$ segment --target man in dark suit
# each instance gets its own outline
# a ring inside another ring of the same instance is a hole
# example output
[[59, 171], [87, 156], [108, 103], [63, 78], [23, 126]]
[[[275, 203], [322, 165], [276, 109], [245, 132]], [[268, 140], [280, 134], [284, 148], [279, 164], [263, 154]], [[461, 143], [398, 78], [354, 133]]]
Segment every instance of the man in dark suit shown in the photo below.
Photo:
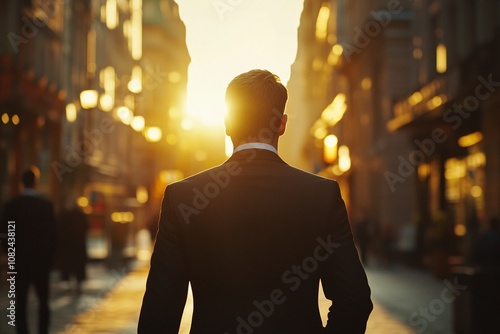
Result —
[[29, 286], [33, 285], [39, 302], [38, 334], [49, 334], [50, 311], [49, 304], [49, 275], [54, 255], [56, 238], [55, 229], [55, 218], [51, 202], [39, 196], [35, 191], [38, 175], [38, 169], [29, 169], [22, 174], [22, 181], [24, 188], [24, 192], [7, 203], [4, 210], [1, 223], [3, 233], [9, 231], [8, 238], [1, 241], [9, 252], [13, 252], [15, 247], [15, 262], [8, 272], [15, 272], [15, 323], [17, 333], [22, 334], [28, 333], [27, 314], [27, 303]]
[[[284, 133], [287, 117], [284, 112], [288, 92], [276, 76], [265, 70], [254, 70], [238, 76], [231, 81], [225, 93], [228, 112], [226, 119], [226, 132], [231, 138], [235, 147], [234, 153], [224, 164], [168, 186], [163, 199], [157, 236], [137, 331], [142, 334], [177, 333], [184, 308], [189, 282], [193, 290], [194, 304], [191, 333], [248, 334], [252, 333], [289, 334], [339, 333], [348, 334], [364, 333], [368, 317], [372, 309], [369, 285], [354, 244], [345, 206], [336, 182], [294, 168], [286, 164], [277, 154], [278, 138]], [[326, 328], [323, 327], [318, 307], [318, 292], [320, 280], [326, 297], [332, 301]]]

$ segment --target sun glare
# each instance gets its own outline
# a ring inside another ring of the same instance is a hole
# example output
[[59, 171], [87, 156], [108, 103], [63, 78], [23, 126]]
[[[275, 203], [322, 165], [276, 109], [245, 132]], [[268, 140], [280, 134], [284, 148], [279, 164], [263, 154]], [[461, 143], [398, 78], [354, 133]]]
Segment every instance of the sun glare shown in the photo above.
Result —
[[177, 0], [181, 18], [186, 25], [187, 45], [192, 60], [188, 72], [187, 111], [185, 117], [190, 119], [195, 124], [199, 124], [207, 129], [211, 127], [222, 128], [226, 107], [224, 101], [225, 90], [229, 82], [238, 74], [257, 68], [269, 70], [279, 76], [284, 84], [289, 80], [291, 64], [295, 60], [297, 45], [297, 31], [304, 0], [281, 0], [241, 1], [237, 2], [221, 1], [207, 1]]

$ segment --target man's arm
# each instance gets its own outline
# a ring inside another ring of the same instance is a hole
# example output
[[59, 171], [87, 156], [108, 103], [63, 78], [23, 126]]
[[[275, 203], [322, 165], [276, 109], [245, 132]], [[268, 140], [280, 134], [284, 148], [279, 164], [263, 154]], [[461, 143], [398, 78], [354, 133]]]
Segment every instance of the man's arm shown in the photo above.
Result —
[[182, 247], [179, 222], [171, 202], [170, 187], [167, 187], [163, 201], [159, 224], [159, 229], [151, 261], [151, 265], [139, 320], [138, 329], [138, 334], [173, 333], [178, 333], [181, 319], [187, 296], [188, 282], [187, 270]]
[[338, 246], [326, 262], [321, 278], [324, 292], [326, 297], [332, 301], [328, 316], [328, 321], [325, 333], [339, 333], [360, 334], [365, 333], [367, 321], [373, 307], [370, 297], [370, 290], [364, 269], [361, 264], [353, 239], [344, 202], [341, 197], [340, 189], [337, 183], [334, 183], [334, 194], [333, 219], [331, 231], [333, 243], [338, 244]]

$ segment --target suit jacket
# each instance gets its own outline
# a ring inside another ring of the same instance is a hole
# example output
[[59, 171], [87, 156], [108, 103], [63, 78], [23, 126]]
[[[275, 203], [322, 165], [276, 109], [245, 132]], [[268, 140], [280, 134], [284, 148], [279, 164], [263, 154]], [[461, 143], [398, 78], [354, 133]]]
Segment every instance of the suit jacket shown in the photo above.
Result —
[[[333, 333], [353, 334], [365, 332], [366, 323], [372, 307], [367, 279], [354, 245], [345, 205], [336, 182], [294, 168], [288, 165], [272, 151], [250, 149], [237, 152], [222, 165], [168, 186], [163, 199], [158, 231], [138, 327], [139, 334], [178, 333], [189, 281], [194, 295], [194, 312], [192, 320], [191, 333], [249, 334], [254, 333], [290, 334]], [[327, 327], [323, 328], [318, 308], [318, 291], [320, 279], [327, 298], [332, 300]]]
[[[52, 264], [54, 258], [56, 243], [55, 216], [51, 202], [35, 194], [24, 194], [9, 201], [5, 206], [1, 221], [3, 234], [8, 232], [8, 221], [15, 221], [15, 228], [13, 231], [15, 234], [15, 261], [16, 269], [20, 275], [26, 273], [30, 275], [35, 275], [48, 272]], [[7, 243], [8, 239], [4, 238], [2, 241], [4, 247], [8, 247]]]

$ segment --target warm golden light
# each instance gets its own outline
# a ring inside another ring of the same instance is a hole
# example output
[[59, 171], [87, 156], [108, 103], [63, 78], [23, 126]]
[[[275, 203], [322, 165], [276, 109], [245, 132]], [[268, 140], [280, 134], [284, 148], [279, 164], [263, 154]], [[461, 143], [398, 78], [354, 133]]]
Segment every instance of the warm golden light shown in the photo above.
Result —
[[71, 123], [75, 121], [77, 117], [77, 111], [76, 107], [74, 103], [70, 103], [66, 105], [66, 117], [67, 121]]
[[117, 4], [116, 0], [107, 0], [105, 9], [106, 19], [105, 18], [107, 28], [111, 30], [115, 29], [118, 25], [119, 21]]
[[131, 127], [136, 131], [140, 132], [144, 129], [145, 125], [145, 120], [143, 116], [134, 116], [131, 122]]
[[225, 136], [225, 153], [227, 157], [230, 157], [232, 155], [234, 148], [231, 138], [229, 136]]
[[443, 44], [439, 44], [436, 49], [436, 71], [439, 73], [443, 73], [447, 71], [447, 50], [445, 45]]
[[325, 138], [328, 134], [327, 125], [322, 119], [318, 119], [314, 124], [310, 130], [310, 132], [316, 139], [321, 140]]
[[328, 34], [328, 23], [330, 16], [330, 9], [328, 5], [323, 5], [320, 9], [318, 15], [316, 23], [316, 35], [317, 39], [322, 41], [325, 40]]
[[[150, 251], [146, 249], [142, 249], [138, 251], [137, 252], [137, 259], [141, 261], [148, 261], [151, 257], [151, 251]], [[154, 235], [153, 236], [154, 238]]]
[[182, 179], [184, 176], [183, 172], [179, 170], [175, 169], [170, 169], [172, 170], [162, 170], [160, 173], [160, 180], [165, 184], [169, 184]]
[[107, 112], [112, 110], [114, 106], [115, 100], [116, 79], [115, 70], [112, 66], [108, 66], [99, 72], [99, 76], [100, 82], [100, 86], [104, 89], [104, 93], [100, 99], [100, 105], [103, 111]]
[[474, 145], [482, 141], [483, 140], [483, 136], [481, 132], [476, 132], [463, 136], [458, 139], [458, 142], [459, 146], [464, 147], [469, 147]]
[[314, 132], [314, 137], [318, 139], [322, 139], [328, 134], [328, 130], [325, 128], [317, 128]]
[[328, 60], [329, 65], [334, 66], [337, 64], [343, 52], [343, 47], [339, 44], [335, 44], [329, 54], [328, 57], [327, 62]]
[[465, 225], [461, 224], [456, 224], [454, 228], [455, 235], [459, 236], [463, 236], [466, 235], [467, 230]]
[[140, 60], [142, 57], [142, 0], [131, 0], [131, 35], [132, 39], [131, 46], [131, 55], [134, 60]]
[[146, 129], [145, 136], [146, 140], [150, 142], [157, 142], [161, 140], [162, 136], [162, 130], [158, 127], [150, 127]]
[[132, 111], [128, 108], [124, 106], [118, 108], [116, 113], [118, 117], [122, 122], [123, 124], [128, 125], [131, 123], [133, 116], [133, 115]]
[[345, 103], [346, 98], [344, 94], [340, 93], [334, 98], [331, 104], [327, 106], [321, 115], [321, 119], [326, 122], [329, 126], [333, 126], [339, 122], [342, 118], [347, 108], [347, 106]]
[[470, 193], [472, 197], [477, 198], [481, 197], [483, 193], [481, 186], [475, 185], [471, 187]]
[[77, 199], [77, 205], [83, 208], [88, 206], [89, 204], [89, 202], [87, 198], [82, 196]]
[[349, 148], [344, 145], [339, 147], [338, 151], [339, 159], [339, 167], [340, 171], [344, 173], [350, 169], [351, 167], [351, 161]]
[[467, 167], [464, 161], [459, 160], [455, 158], [454, 158], [447, 160], [445, 166], [445, 178], [446, 180], [450, 180], [459, 179], [465, 177], [466, 173]]
[[113, 212], [111, 215], [111, 220], [114, 222], [123, 224], [132, 222], [134, 219], [134, 214], [131, 212]]
[[420, 180], [424, 180], [429, 176], [430, 172], [430, 165], [426, 163], [423, 163], [418, 166], [418, 175]]
[[370, 90], [372, 86], [372, 82], [371, 78], [367, 77], [366, 77], [362, 79], [361, 84], [362, 89], [366, 90]]
[[327, 136], [326, 136], [324, 140], [323, 155], [324, 161], [329, 164], [333, 163], [336, 160], [337, 156], [337, 149], [338, 139], [335, 135], [331, 134]]
[[102, 94], [99, 99], [99, 103], [102, 110], [106, 112], [108, 112], [112, 110], [114, 105], [113, 99], [112, 96], [111, 96], [107, 94]]
[[82, 107], [82, 108], [87, 109], [95, 108], [97, 106], [98, 98], [98, 94], [97, 90], [85, 90], [80, 93], [80, 103]]
[[102, 5], [100, 8], [100, 21], [105, 24], [106, 22], [106, 5]]
[[135, 65], [132, 70], [131, 80], [129, 81], [128, 86], [129, 91], [136, 94], [140, 93], [142, 90], [142, 67], [138, 65]]
[[174, 84], [180, 82], [181, 78], [181, 74], [175, 71], [168, 73], [168, 78], [169, 82], [174, 83]]
[[189, 131], [193, 129], [193, 123], [191, 119], [186, 119], [188, 118], [184, 119], [183, 119], [181, 123], [181, 126], [183, 130]]
[[440, 96], [436, 96], [427, 102], [427, 107], [431, 110], [432, 110], [442, 105], [443, 103], [443, 98]]
[[8, 124], [9, 120], [10, 119], [8, 114], [7, 113], [3, 113], [5, 114], [2, 114], [2, 118], [1, 118], [3, 123], [6, 124]]
[[178, 140], [177, 135], [173, 133], [169, 133], [171, 134], [168, 134], [166, 140], [169, 145], [173, 145], [177, 144]]
[[[196, 131], [204, 136], [224, 133], [224, 117], [226, 109], [224, 96], [228, 83], [237, 75], [252, 69], [268, 69], [280, 77], [282, 83], [286, 85], [290, 76], [291, 65], [295, 59], [297, 44], [296, 33], [303, 7], [303, 0], [292, 0], [284, 2], [268, 1], [256, 6], [246, 6], [243, 11], [237, 10], [236, 1], [217, 1], [217, 3], [227, 3], [226, 8], [236, 9], [219, 13], [222, 19], [203, 13], [198, 2], [189, 0], [178, 0], [180, 15], [186, 25], [186, 41], [191, 58], [187, 81], [187, 97], [185, 107], [180, 105], [180, 119], [187, 117], [196, 122]], [[253, 20], [264, 13], [274, 13], [272, 20]], [[183, 121], [183, 129], [191, 129], [189, 121]], [[223, 140], [217, 150], [224, 153]], [[170, 76], [167, 81], [178, 78]], [[182, 83], [186, 78], [180, 77]], [[263, 49], [266, 55], [262, 56]]]
[[139, 186], [136, 190], [136, 198], [139, 204], [144, 204], [147, 202], [149, 198], [147, 189], [143, 186]]
[[409, 101], [411, 106], [414, 106], [421, 102], [423, 99], [422, 94], [419, 92], [415, 92], [410, 96]]
[[475, 169], [486, 165], [486, 157], [484, 153], [482, 152], [476, 152], [476, 153], [469, 155], [466, 159], [466, 163], [469, 168]]
[[20, 123], [20, 119], [18, 115], [16, 114], [14, 114], [11, 119], [13, 124], [16, 125], [18, 125]]
[[325, 146], [330, 147], [335, 147], [338, 143], [338, 139], [335, 135], [331, 134], [332, 135], [328, 135], [324, 140], [324, 142]]

